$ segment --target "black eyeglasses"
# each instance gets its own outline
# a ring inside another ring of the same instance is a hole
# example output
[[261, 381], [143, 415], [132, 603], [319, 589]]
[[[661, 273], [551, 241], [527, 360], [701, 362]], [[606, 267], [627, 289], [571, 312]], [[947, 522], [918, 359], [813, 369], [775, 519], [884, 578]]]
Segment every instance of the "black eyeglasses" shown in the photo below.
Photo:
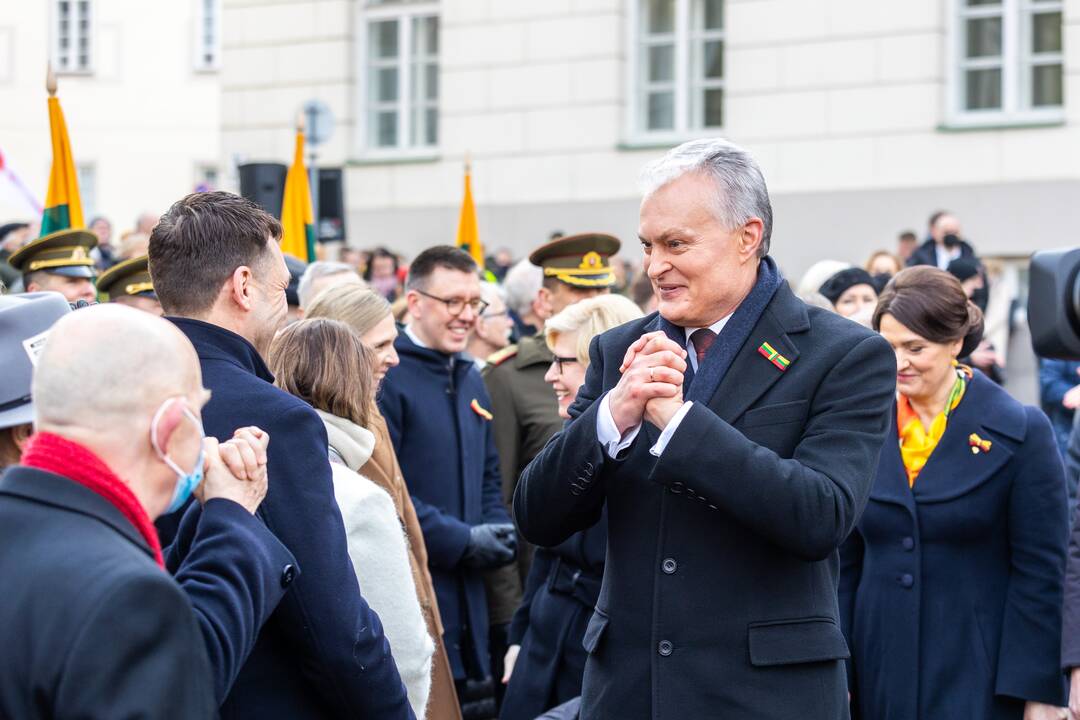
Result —
[[452, 298], [448, 299], [436, 296], [420, 290], [415, 290], [418, 294], [440, 302], [446, 305], [449, 313], [455, 317], [459, 315], [463, 312], [466, 305], [468, 305], [476, 315], [480, 315], [490, 304], [479, 298], [475, 298], [468, 300], [461, 298]]
[[577, 363], [580, 361], [575, 357], [567, 357], [555, 356], [553, 359], [552, 364], [556, 365], [559, 376], [564, 373], [564, 365], [567, 364]]

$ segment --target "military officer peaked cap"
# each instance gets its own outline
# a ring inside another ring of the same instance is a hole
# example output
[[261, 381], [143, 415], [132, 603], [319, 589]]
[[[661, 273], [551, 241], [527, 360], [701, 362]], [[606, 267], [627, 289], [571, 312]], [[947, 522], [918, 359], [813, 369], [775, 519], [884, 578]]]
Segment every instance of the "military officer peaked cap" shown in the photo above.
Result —
[[126, 296], [139, 296], [156, 298], [148, 267], [148, 255], [142, 255], [119, 263], [105, 271], [97, 280], [97, 288], [99, 292], [107, 295], [110, 301]]
[[93, 278], [97, 275], [90, 252], [99, 242], [95, 234], [86, 230], [76, 230], [68, 229], [55, 232], [36, 239], [21, 248], [9, 257], [8, 263], [24, 275], [40, 271], [71, 277]]
[[611, 287], [617, 281], [608, 260], [620, 250], [621, 243], [616, 237], [602, 233], [584, 233], [558, 238], [545, 244], [531, 253], [529, 259], [531, 263], [543, 268], [544, 277], [553, 277], [570, 286], [581, 288]]

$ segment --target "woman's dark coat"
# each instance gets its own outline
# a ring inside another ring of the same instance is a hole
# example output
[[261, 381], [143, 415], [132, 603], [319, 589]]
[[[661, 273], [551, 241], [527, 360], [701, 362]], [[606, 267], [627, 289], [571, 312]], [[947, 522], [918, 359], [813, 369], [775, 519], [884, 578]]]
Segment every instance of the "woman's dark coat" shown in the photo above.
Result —
[[[1020, 719], [1027, 699], [1062, 706], [1065, 701], [1063, 677], [1059, 669], [1062, 596], [1068, 526], [1063, 470], [1051, 426], [1042, 411], [1021, 405], [977, 370], [961, 403], [951, 415], [944, 435], [911, 489], [901, 460], [894, 408], [891, 429], [881, 456], [867, 509], [841, 551], [840, 611], [842, 624], [852, 655], [850, 683], [854, 716], [866, 720]], [[989, 450], [972, 453], [971, 434], [991, 443]]]
[[605, 512], [598, 523], [591, 528], [577, 533], [559, 545], [549, 548], [537, 548], [527, 581], [522, 604], [514, 615], [509, 634], [509, 643], [522, 645], [501, 707], [500, 720], [533, 720], [544, 712], [581, 694], [583, 675], [587, 654], [583, 645], [585, 632], [599, 596], [607, 544], [607, 517]]

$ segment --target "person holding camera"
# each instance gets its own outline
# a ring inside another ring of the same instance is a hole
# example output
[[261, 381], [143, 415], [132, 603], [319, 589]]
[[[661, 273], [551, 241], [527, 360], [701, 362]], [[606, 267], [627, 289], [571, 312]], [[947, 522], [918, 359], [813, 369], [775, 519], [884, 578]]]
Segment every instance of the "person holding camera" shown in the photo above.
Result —
[[897, 400], [892, 411], [890, 436], [881, 453], [867, 508], [841, 550], [840, 606], [842, 626], [852, 655], [848, 674], [853, 716], [868, 720], [990, 718], [1029, 720], [1064, 717], [1065, 687], [1059, 664], [1063, 588], [1068, 527], [1064, 472], [1049, 422], [1039, 409], [1023, 406], [980, 372], [956, 362], [980, 343], [983, 317], [954, 276], [933, 267], [904, 269], [883, 290], [872, 323], [895, 350], [897, 366]]

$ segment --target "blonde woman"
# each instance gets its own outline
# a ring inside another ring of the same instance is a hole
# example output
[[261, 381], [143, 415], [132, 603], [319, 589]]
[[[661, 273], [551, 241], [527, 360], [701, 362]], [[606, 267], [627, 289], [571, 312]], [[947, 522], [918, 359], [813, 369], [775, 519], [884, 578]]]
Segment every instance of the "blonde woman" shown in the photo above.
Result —
[[[549, 709], [580, 695], [586, 655], [583, 645], [585, 629], [597, 600], [603, 575], [607, 528], [606, 515], [589, 530], [577, 533], [561, 544], [551, 548], [537, 548], [527, 581], [522, 605], [515, 614], [509, 632], [510, 648], [506, 657], [504, 682], [508, 685], [499, 720], [532, 720]], [[629, 299], [620, 295], [602, 295], [572, 304], [545, 322], [545, 338], [555, 357], [545, 377], [555, 392], [560, 416], [569, 419], [568, 410], [584, 380], [589, 361], [588, 348], [594, 337], [612, 328], [642, 316], [641, 310]]]
[[[433, 659], [432, 682], [427, 718], [431, 720], [460, 720], [461, 713], [448, 659], [442, 643], [443, 631], [432, 580], [428, 567], [428, 555], [418, 519], [402, 475], [385, 420], [372, 401], [365, 427], [373, 433], [376, 445], [368, 462], [360, 469], [360, 473], [385, 490], [391, 496], [408, 541], [409, 557], [418, 598], [426, 620], [429, 633], [436, 642], [436, 652]], [[390, 368], [398, 365], [398, 357], [394, 348], [397, 326], [389, 303], [380, 294], [361, 285], [348, 284], [328, 288], [316, 296], [306, 314], [308, 319], [325, 318], [341, 321], [350, 327], [373, 354], [373, 377], [377, 387]]]
[[407, 545], [390, 495], [358, 472], [368, 462], [375, 444], [375, 436], [366, 428], [373, 403], [374, 382], [371, 354], [347, 325], [330, 319], [303, 320], [285, 328], [272, 342], [268, 361], [277, 386], [312, 405], [323, 421], [327, 432], [335, 495], [344, 521], [349, 555], [367, 601], [381, 619], [412, 708], [417, 718], [424, 718], [431, 684], [431, 661], [435, 651], [417, 596], [409, 562]]

